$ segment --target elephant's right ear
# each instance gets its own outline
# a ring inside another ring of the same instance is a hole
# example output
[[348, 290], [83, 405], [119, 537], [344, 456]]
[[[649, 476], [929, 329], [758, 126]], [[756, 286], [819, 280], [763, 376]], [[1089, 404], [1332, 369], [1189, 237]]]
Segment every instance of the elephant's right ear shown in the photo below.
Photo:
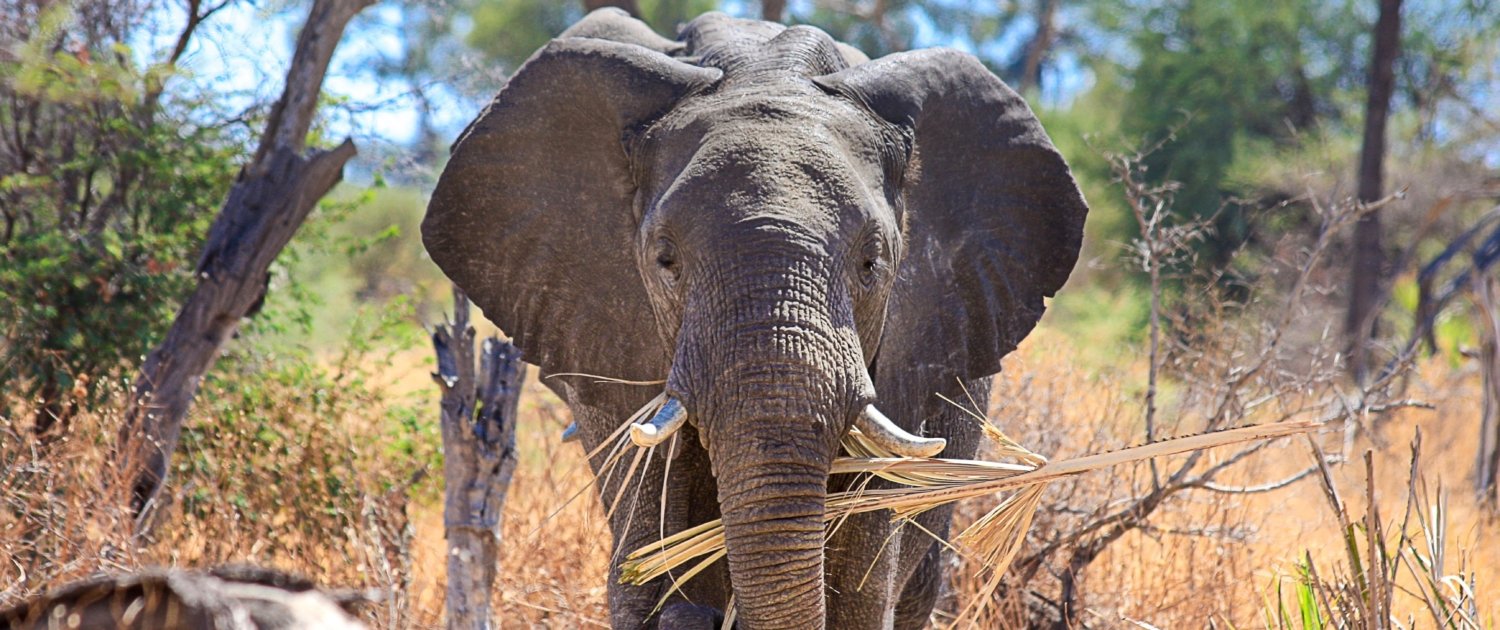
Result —
[[522, 349], [524, 359], [552, 373], [579, 372], [635, 380], [661, 379], [668, 364], [633, 254], [637, 226], [632, 207], [636, 187], [624, 145], [624, 136], [661, 116], [687, 94], [717, 81], [720, 71], [691, 66], [640, 46], [589, 38], [555, 39], [528, 60], [460, 137], [434, 191], [422, 227], [424, 244], [439, 267]]
[[[1068, 279], [1079, 253], [1088, 207], [1064, 160], [1025, 101], [970, 54], [944, 48], [897, 53], [814, 80], [825, 89], [867, 106], [874, 114], [912, 134], [918, 173], [902, 190], [907, 216], [907, 247], [889, 302], [879, 361], [896, 366], [897, 386], [945, 388], [960, 380], [978, 379], [1001, 371], [1001, 361], [1038, 323], [1046, 302]], [[932, 374], [914, 379], [912, 372]]]

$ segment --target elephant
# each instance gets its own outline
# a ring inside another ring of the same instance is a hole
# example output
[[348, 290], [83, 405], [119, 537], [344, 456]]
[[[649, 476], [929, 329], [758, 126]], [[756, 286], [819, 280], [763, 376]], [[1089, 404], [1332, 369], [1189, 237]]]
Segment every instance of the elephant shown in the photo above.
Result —
[[[979, 422], [942, 398], [985, 400], [1004, 357], [1030, 332], [1078, 259], [1087, 205], [1067, 165], [1024, 100], [969, 54], [943, 48], [901, 52], [872, 60], [818, 29], [706, 14], [683, 26], [674, 42], [615, 8], [595, 10], [530, 57], [455, 142], [422, 221], [423, 242], [436, 264], [503, 330], [571, 410], [579, 443], [591, 453], [634, 412], [665, 392], [667, 406], [633, 430], [649, 444], [677, 436], [669, 465], [645, 466], [636, 492], [609, 516], [614, 551], [608, 596], [612, 627], [706, 627], [720, 622], [732, 599], [738, 628], [905, 628], [926, 625], [940, 590], [942, 554], [931, 535], [948, 537], [951, 510], [933, 510], [916, 519], [926, 533], [874, 512], [850, 518], [829, 535], [823, 519], [825, 496], [856, 482], [828, 472], [851, 426], [901, 455], [972, 458], [982, 437]], [[621, 554], [717, 517], [723, 519], [727, 556], [687, 582], [658, 609], [670, 586], [664, 578], [640, 587], [619, 584]], [[617, 474], [596, 488], [603, 501], [621, 496]]]

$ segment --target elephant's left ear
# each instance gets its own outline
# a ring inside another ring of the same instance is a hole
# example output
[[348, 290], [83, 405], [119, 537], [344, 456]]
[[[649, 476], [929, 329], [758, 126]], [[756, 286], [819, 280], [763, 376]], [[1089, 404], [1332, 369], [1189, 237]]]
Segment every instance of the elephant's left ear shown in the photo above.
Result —
[[903, 192], [907, 215], [907, 247], [890, 301], [879, 361], [893, 360], [926, 371], [944, 365], [949, 377], [978, 378], [999, 372], [1001, 359], [1029, 333], [1044, 312], [1043, 298], [1052, 296], [1066, 281], [1078, 257], [1087, 206], [1068, 168], [1025, 101], [969, 54], [951, 50], [934, 49], [895, 54], [815, 80], [822, 87], [860, 102], [884, 119], [913, 133], [918, 172]]
[[[689, 65], [643, 46], [588, 37], [562, 37], [547, 44], [518, 69], [498, 95], [460, 137], [432, 195], [422, 229], [424, 243], [433, 260], [521, 348], [524, 358], [550, 374], [578, 372], [630, 380], [662, 379], [670, 354], [656, 333], [650, 303], [634, 257], [638, 224], [632, 211], [637, 188], [626, 146], [628, 138], [677, 105], [682, 98], [717, 81], [721, 71]], [[624, 36], [650, 44], [640, 33], [645, 26], [622, 28], [618, 12], [599, 10], [571, 32]]]

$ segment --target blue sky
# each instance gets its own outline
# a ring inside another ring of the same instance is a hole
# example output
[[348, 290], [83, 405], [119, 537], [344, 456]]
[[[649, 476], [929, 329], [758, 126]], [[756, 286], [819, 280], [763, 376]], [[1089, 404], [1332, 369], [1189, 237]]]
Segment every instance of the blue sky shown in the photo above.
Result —
[[[253, 3], [235, 3], [209, 18], [185, 55], [180, 68], [209, 89], [225, 96], [231, 109], [278, 98], [295, 41], [296, 29], [306, 17], [306, 2], [290, 8], [271, 8]], [[324, 85], [325, 96], [347, 101], [349, 107], [325, 109], [331, 134], [381, 138], [393, 142], [408, 142], [414, 137], [418, 115], [406, 95], [408, 87], [380, 81], [361, 65], [376, 54], [398, 55], [405, 43], [399, 32], [400, 13], [390, 5], [378, 5], [364, 11], [348, 29], [337, 51]], [[176, 35], [174, 28], [183, 22], [182, 7], [174, 6], [166, 8], [161, 19], [174, 26], [162, 29], [159, 37], [136, 47], [145, 60], [163, 57]], [[454, 113], [453, 120], [440, 121], [445, 127], [464, 124], [458, 118], [472, 115], [479, 108], [476, 103], [469, 112]]]
[[[186, 71], [225, 98], [231, 110], [271, 101], [278, 97], [295, 38], [295, 29], [304, 20], [307, 3], [269, 6], [264, 3], [236, 3], [210, 18], [181, 63]], [[380, 80], [368, 65], [376, 56], [397, 57], [408, 43], [401, 30], [401, 12], [392, 4], [379, 4], [364, 11], [349, 28], [337, 52], [325, 84], [325, 95], [342, 100], [344, 106], [323, 109], [330, 134], [352, 136], [363, 145], [400, 145], [410, 142], [417, 135], [419, 115], [405, 83]], [[1048, 107], [1063, 104], [1091, 85], [1091, 77], [1078, 59], [1065, 55], [1047, 75], [1048, 91], [1041, 96]], [[433, 92], [438, 102], [433, 120], [442, 136], [456, 135], [484, 104], [486, 98], [462, 97], [452, 90], [439, 89]], [[163, 56], [183, 19], [182, 7], [170, 6], [157, 19], [163, 20], [162, 37], [136, 45], [144, 60]], [[972, 52], [982, 52], [958, 38], [946, 39], [921, 13], [916, 13], [916, 47], [952, 46]], [[993, 41], [984, 43], [985, 53], [1006, 52], [1020, 45], [1035, 26], [1023, 17]], [[746, 16], [759, 9], [754, 3], [725, 2], [725, 11]]]

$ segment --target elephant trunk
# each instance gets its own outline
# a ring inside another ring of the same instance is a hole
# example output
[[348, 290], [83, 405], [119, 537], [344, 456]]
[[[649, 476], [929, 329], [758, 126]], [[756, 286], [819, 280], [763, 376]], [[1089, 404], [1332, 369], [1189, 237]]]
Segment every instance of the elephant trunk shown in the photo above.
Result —
[[725, 529], [725, 545], [739, 628], [824, 628], [826, 611], [824, 575], [825, 509], [829, 468], [838, 451], [840, 439], [868, 395], [869, 384], [861, 365], [831, 360], [827, 352], [814, 350], [798, 356], [773, 350], [780, 347], [813, 347], [830, 342], [792, 340], [787, 332], [766, 336], [771, 352], [758, 351], [736, 343], [735, 355], [747, 357], [715, 379], [716, 388], [685, 391], [705, 392], [698, 400], [700, 437], [705, 442], [716, 481], [719, 505]]
[[734, 244], [744, 250], [729, 259], [733, 265], [701, 268], [696, 277], [713, 281], [689, 286], [667, 393], [681, 400], [707, 449], [717, 488], [738, 625], [748, 628], [823, 628], [827, 609], [824, 590], [824, 517], [828, 473], [844, 432], [874, 396], [848, 293], [817, 238], [794, 238], [801, 228], [789, 222], [764, 219], [745, 223]]
[[807, 439], [799, 439], [789, 427], [814, 423], [812, 418], [752, 414], [727, 420], [746, 428], [734, 439], [710, 439], [710, 452], [715, 468], [724, 523], [728, 563], [741, 628], [822, 628], [825, 616], [823, 544], [828, 455], [809, 452]]

